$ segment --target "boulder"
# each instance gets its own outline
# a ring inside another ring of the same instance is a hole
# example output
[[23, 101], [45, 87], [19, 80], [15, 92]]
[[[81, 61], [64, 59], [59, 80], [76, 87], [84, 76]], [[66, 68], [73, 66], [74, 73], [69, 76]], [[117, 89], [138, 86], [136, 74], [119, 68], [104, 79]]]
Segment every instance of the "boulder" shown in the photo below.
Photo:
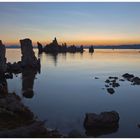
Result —
[[140, 85], [140, 78], [139, 77], [135, 77], [131, 80], [133, 83], [133, 85]]
[[115, 91], [113, 88], [107, 88], [108, 93], [113, 94]]
[[112, 87], [116, 88], [114, 87], [119, 87], [121, 85], [119, 83], [114, 82], [112, 83]]
[[121, 76], [129, 81], [131, 81], [131, 79], [135, 77], [134, 76], [133, 74], [126, 73]]
[[104, 128], [98, 128], [86, 129], [86, 130], [85, 134], [89, 137], [98, 137], [104, 135], [106, 135], [114, 133], [118, 131], [119, 125], [115, 124], [117, 125], [111, 128], [106, 128], [108, 129]]
[[118, 125], [119, 121], [119, 115], [116, 111], [113, 111], [109, 112], [103, 112], [100, 114], [99, 115], [94, 113], [87, 113], [84, 121], [84, 126], [86, 129], [99, 128], [107, 128], [105, 129], [116, 127], [114, 126]]

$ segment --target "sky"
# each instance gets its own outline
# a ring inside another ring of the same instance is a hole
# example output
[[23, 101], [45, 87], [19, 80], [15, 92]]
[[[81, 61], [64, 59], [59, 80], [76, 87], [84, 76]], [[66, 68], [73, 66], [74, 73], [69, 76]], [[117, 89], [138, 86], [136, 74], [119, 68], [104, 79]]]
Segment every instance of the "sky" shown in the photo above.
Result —
[[120, 2], [121, 3], [109, 2], [104, 3], [102, 2], [98, 3], [94, 2], [80, 2], [75, 3], [73, 2], [70, 3], [66, 2], [53, 2], [55, 3], [47, 2], [33, 2], [29, 3], [25, 2], [15, 2], [11, 3], [9, 2], [5, 3], [0, 2], [0, 40], [2, 40], [4, 44], [9, 45], [19, 44], [19, 39], [29, 38], [32, 40], [34, 45], [38, 41], [44, 44], [47, 44], [52, 41], [54, 37], [57, 37], [59, 43], [65, 42], [69, 45], [73, 44], [78, 45], [108, 45], [131, 44], [140, 44], [140, 3], [124, 2], [126, 3]]

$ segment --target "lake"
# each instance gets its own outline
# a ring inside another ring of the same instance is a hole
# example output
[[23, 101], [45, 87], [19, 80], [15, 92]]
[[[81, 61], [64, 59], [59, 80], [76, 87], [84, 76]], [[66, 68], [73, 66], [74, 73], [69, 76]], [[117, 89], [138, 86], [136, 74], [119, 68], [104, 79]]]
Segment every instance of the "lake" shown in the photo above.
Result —
[[[114, 94], [109, 94], [105, 87], [105, 80], [110, 76], [115, 76], [120, 77], [125, 73], [131, 73], [137, 76], [140, 76], [140, 54], [139, 50], [97, 50], [92, 54], [86, 51], [83, 54], [79, 53], [70, 53], [54, 55], [44, 53], [38, 56], [38, 50], [34, 49], [36, 56], [40, 57], [41, 63], [41, 72], [35, 75], [35, 77], [33, 80], [33, 86], [34, 94], [31, 98], [27, 98], [22, 95], [22, 78], [21, 74], [15, 75], [13, 79], [8, 79], [8, 86], [9, 92], [16, 92], [21, 98], [23, 103], [37, 116], [39, 120], [46, 120], [46, 128], [58, 129], [61, 133], [65, 135], [73, 131], [80, 133], [83, 137], [87, 137], [85, 130], [83, 124], [86, 113], [95, 113], [99, 114], [102, 112], [110, 111], [114, 111], [118, 112], [120, 117], [119, 124], [119, 128], [115, 132], [111, 132], [107, 134], [101, 134], [97, 137], [140, 137], [140, 128], [136, 125], [140, 124], [140, 86], [135, 85], [134, 87], [131, 83], [126, 81], [120, 81], [120, 87], [116, 88]], [[21, 54], [20, 49], [7, 49], [6, 56], [8, 62], [13, 62], [21, 60]], [[96, 76], [100, 79], [95, 79]], [[92, 137], [94, 136], [87, 136]]]

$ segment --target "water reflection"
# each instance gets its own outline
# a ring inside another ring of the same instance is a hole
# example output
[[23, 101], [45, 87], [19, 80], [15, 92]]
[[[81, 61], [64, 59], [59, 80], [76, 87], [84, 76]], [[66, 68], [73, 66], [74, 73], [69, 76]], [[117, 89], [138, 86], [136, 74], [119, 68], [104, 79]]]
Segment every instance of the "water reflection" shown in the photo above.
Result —
[[26, 98], [32, 98], [34, 96], [34, 92], [33, 89], [35, 77], [37, 73], [37, 71], [31, 68], [25, 68], [27, 69], [23, 69], [22, 74], [22, 95]]
[[53, 60], [53, 62], [56, 68], [57, 64], [58, 56], [58, 53], [43, 53], [46, 55], [46, 59], [48, 57], [50, 57], [51, 60]]

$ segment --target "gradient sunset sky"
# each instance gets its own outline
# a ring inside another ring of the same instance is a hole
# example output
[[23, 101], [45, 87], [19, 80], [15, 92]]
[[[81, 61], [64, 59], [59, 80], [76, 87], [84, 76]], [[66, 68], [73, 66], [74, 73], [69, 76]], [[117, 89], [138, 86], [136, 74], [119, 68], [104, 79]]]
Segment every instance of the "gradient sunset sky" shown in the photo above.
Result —
[[7, 45], [15, 44], [19, 44], [19, 40], [24, 38], [28, 38], [32, 39], [33, 43], [39, 41], [44, 44], [49, 43], [54, 37], [58, 37], [57, 38], [60, 43], [66, 42], [67, 44], [86, 45], [97, 45], [136, 44], [140, 43], [140, 3], [95, 3], [96, 2], [89, 3], [83, 2], [85, 3], [73, 3], [75, 2], [67, 3], [57, 3], [39, 3], [41, 2], [33, 3], [4, 3], [0, 2], [0, 39]]

